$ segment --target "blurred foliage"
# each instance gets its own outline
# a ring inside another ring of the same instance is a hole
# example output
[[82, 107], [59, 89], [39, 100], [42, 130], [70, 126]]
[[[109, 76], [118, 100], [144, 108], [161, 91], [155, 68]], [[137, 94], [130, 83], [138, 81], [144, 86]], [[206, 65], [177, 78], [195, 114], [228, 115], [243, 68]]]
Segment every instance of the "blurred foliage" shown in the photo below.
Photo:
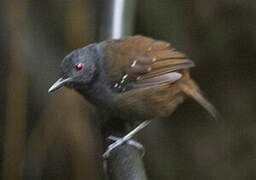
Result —
[[[156, 121], [139, 135], [147, 150], [145, 158], [146, 167], [150, 179], [200, 179], [237, 180], [256, 179], [256, 126], [255, 119], [256, 65], [255, 61], [256, 53], [256, 2], [252, 0], [213, 0], [209, 1], [201, 0], [140, 0], [138, 4], [135, 34], [141, 34], [168, 41], [177, 49], [187, 53], [198, 66], [192, 70], [193, 76], [199, 83], [206, 95], [220, 111], [225, 119], [221, 122], [213, 122], [207, 113], [201, 107], [191, 100], [187, 100], [168, 120]], [[58, 77], [60, 60], [71, 50], [87, 45], [96, 39], [98, 27], [99, 1], [87, 0], [24, 1], [12, 0], [0, 1], [0, 50], [2, 61], [0, 61], [0, 94], [0, 154], [1, 162], [0, 171], [3, 179], [8, 180], [23, 179], [73, 179], [103, 179], [99, 133], [93, 121], [94, 109], [78, 95], [72, 91], [64, 89], [52, 95], [47, 94], [47, 90], [50, 85]]]

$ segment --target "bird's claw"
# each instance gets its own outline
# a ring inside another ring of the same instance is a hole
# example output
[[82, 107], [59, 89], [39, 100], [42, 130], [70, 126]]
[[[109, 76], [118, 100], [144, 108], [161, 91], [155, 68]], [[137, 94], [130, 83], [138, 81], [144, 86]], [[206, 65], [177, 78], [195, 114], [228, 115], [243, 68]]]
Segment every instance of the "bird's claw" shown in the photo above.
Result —
[[108, 139], [112, 141], [114, 141], [114, 143], [110, 144], [105, 152], [104, 151], [103, 158], [105, 158], [105, 159], [109, 157], [110, 153], [117, 147], [125, 143], [126, 143], [136, 148], [141, 151], [142, 156], [144, 156], [145, 152], [145, 150], [143, 146], [143, 145], [136, 141], [128, 139], [128, 140], [125, 138], [121, 138], [113, 136], [109, 136]]

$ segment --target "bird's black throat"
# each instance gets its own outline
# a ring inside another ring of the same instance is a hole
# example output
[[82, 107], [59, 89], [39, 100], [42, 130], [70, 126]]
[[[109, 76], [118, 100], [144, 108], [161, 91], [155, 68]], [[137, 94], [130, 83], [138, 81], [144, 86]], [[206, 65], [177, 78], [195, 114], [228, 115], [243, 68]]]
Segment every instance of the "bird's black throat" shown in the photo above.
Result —
[[100, 76], [102, 75], [98, 74], [97, 74], [90, 83], [85, 85], [83, 84], [78, 84], [73, 86], [73, 88], [77, 91], [87, 100], [96, 107], [104, 109], [110, 109], [113, 102], [113, 96], [112, 92], [109, 87]]

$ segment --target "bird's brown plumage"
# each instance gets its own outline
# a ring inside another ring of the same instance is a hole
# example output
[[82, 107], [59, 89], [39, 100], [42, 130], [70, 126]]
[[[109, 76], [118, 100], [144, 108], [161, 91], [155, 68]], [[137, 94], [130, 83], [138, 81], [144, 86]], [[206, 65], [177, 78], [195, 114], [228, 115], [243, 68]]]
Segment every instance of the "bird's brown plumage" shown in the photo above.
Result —
[[128, 117], [128, 119], [144, 120], [159, 117], [168, 117], [184, 99], [186, 96], [190, 96], [200, 103], [202, 105], [214, 116], [216, 116], [216, 111], [212, 105], [202, 96], [198, 87], [194, 81], [190, 78], [188, 69], [194, 66], [194, 63], [184, 54], [177, 51], [171, 47], [169, 43], [142, 36], [134, 36], [121, 39], [105, 41], [102, 45], [105, 56], [105, 70], [110, 82], [114, 82], [113, 88], [119, 88], [119, 94], [114, 99], [114, 108], [117, 113], [121, 113], [123, 117]]

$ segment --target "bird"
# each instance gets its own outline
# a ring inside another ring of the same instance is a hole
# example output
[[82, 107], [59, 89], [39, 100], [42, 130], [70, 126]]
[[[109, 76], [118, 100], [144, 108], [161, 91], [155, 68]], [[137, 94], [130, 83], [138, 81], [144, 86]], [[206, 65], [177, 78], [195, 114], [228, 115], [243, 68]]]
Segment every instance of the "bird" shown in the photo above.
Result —
[[74, 50], [65, 56], [61, 64], [61, 68], [62, 76], [49, 88], [48, 93], [52, 92], [64, 86], [75, 90], [96, 107], [103, 110], [108, 113], [109, 117], [119, 118], [125, 121], [139, 125], [126, 135], [118, 139], [110, 137], [116, 141], [108, 146], [108, 150], [103, 155], [103, 157], [108, 157], [112, 150], [123, 143], [128, 141], [138, 132], [145, 127], [154, 119], [159, 119], [169, 117], [182, 102], [187, 98], [192, 98], [205, 108], [215, 119], [218, 119], [219, 114], [215, 107], [203, 96], [202, 92], [196, 82], [190, 77], [190, 68], [194, 68], [195, 64], [189, 57], [173, 48], [170, 43], [163, 41], [140, 35], [129, 36], [118, 39], [105, 40], [97, 43], [93, 43], [79, 49]]

